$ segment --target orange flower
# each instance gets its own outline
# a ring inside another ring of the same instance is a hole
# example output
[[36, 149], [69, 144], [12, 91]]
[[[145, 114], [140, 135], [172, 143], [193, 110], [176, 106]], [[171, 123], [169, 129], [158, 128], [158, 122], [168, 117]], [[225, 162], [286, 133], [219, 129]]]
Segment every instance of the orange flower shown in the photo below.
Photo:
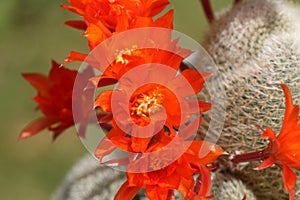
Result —
[[84, 17], [92, 18], [93, 19], [99, 21], [110, 30], [115, 31], [118, 24], [123, 23], [124, 17], [129, 21], [130, 21], [136, 17], [152, 17], [158, 14], [169, 4], [169, 0], [68, 0], [71, 6], [63, 5], [61, 6], [66, 9], [74, 12]]
[[128, 30], [136, 28], [151, 27], [158, 27], [172, 29], [173, 27], [173, 10], [171, 10], [165, 14], [154, 21], [152, 18], [146, 17], [136, 17], [130, 21], [129, 22], [125, 15], [122, 19], [121, 17], [116, 27], [113, 31], [109, 29], [100, 21], [95, 20], [91, 18], [86, 19], [86, 24], [87, 22], [88, 26], [84, 35], [88, 38], [88, 42], [91, 49], [93, 49], [102, 42], [106, 39], [110, 37], [114, 34], [122, 32]]
[[[156, 45], [169, 50], [173, 52], [165, 50], [155, 48], [141, 49], [136, 49], [133, 47], [129, 49], [123, 50], [118, 51], [114, 61], [106, 68], [101, 76], [92, 79], [96, 86], [103, 86], [115, 83], [127, 72], [138, 66], [150, 63], [157, 63], [168, 66], [174, 69], [174, 70], [178, 70], [181, 63], [183, 59], [189, 56], [192, 52], [189, 50], [181, 48], [177, 46], [178, 40], [170, 41], [169, 36], [162, 36], [160, 42]], [[81, 56], [77, 54], [75, 54], [70, 58], [74, 60]], [[160, 46], [165, 45], [162, 47]], [[98, 68], [97, 66], [94, 67]]]
[[[138, 57], [140, 60], [145, 57], [145, 60], [151, 61], [149, 58], [155, 59], [153, 61], [158, 61], [171, 62], [168, 60], [162, 59], [164, 54], [160, 51], [146, 50], [137, 50], [131, 47], [126, 50], [120, 50], [118, 57], [117, 56], [116, 61], [111, 68], [115, 70], [124, 66], [127, 65], [130, 60], [126, 55], [131, 55], [131, 59], [136, 60]], [[130, 29], [148, 27], [155, 27], [168, 28], [168, 29], [172, 28], [173, 14], [173, 9], [168, 12], [154, 21], [154, 20], [150, 18], [141, 17], [135, 18], [129, 26], [124, 26], [120, 27], [119, 32], [124, 31]], [[112, 35], [111, 31], [105, 30], [105, 26], [98, 26], [96, 22], [90, 24], [88, 30], [87, 28], [87, 33], [88, 39], [91, 49], [93, 49], [100, 43]], [[69, 56], [65, 59], [63, 64], [67, 64], [67, 63], [75, 61], [79, 61], [83, 62], [87, 58], [87, 54], [77, 53], [79, 52], [71, 52]], [[183, 53], [187, 55], [192, 52], [182, 49], [176, 46], [178, 41], [176, 40], [171, 42], [169, 36], [163, 36], [165, 44], [170, 45], [169, 49], [175, 50], [173, 52], [180, 51], [186, 51]], [[69, 21], [68, 23], [72, 24], [76, 24], [76, 26], [83, 26], [77, 21]], [[153, 56], [153, 53], [160, 57]], [[160, 46], [164, 43], [161, 41]], [[117, 46], [119, 44], [114, 44]], [[109, 47], [113, 49], [113, 47]]]
[[256, 169], [263, 169], [269, 167], [275, 163], [282, 167], [282, 171], [284, 184], [286, 189], [290, 195], [290, 199], [293, 200], [295, 195], [294, 192], [294, 186], [296, 182], [296, 174], [290, 169], [292, 168], [300, 170], [300, 125], [298, 116], [299, 112], [299, 106], [293, 106], [292, 102], [292, 98], [289, 90], [287, 86], [283, 84], [280, 84], [284, 92], [286, 101], [286, 109], [281, 131], [277, 137], [275, 133], [271, 128], [267, 127], [262, 136], [262, 138], [269, 138], [269, 145], [267, 150], [269, 157]]
[[[72, 95], [75, 79], [78, 74], [77, 71], [67, 69], [62, 67], [54, 61], [52, 61], [52, 68], [50, 72], [48, 77], [43, 75], [34, 73], [32, 74], [23, 74], [23, 76], [33, 87], [37, 89], [38, 93], [34, 99], [38, 104], [38, 108], [45, 116], [34, 121], [30, 124], [22, 131], [20, 135], [20, 139], [24, 139], [32, 136], [47, 128], [51, 131], [53, 131], [53, 140], [57, 138], [63, 131], [74, 124], [72, 109]], [[82, 116], [87, 113], [82, 111], [88, 109], [87, 102], [83, 101], [77, 99], [77, 105], [82, 108], [80, 115]], [[88, 92], [90, 96], [93, 93]], [[91, 73], [86, 71], [85, 73]]]
[[153, 26], [171, 28], [173, 17], [171, 17], [171, 22], [167, 19], [171, 13], [168, 13], [154, 22], [152, 17], [159, 13], [169, 4], [168, 0], [98, 0], [69, 0], [70, 6], [62, 5], [63, 8], [70, 10], [84, 17], [85, 22], [77, 21], [67, 21], [66, 24], [79, 29], [86, 29], [85, 37], [88, 37], [89, 46], [92, 49], [116, 32], [124, 31], [133, 28]]
[[[196, 100], [187, 100], [186, 98], [194, 95], [200, 92], [205, 80], [209, 76], [202, 77], [197, 71], [189, 69], [184, 70], [180, 75], [176, 76], [175, 72], [169, 73], [162, 68], [153, 66], [135, 72], [132, 77], [128, 77], [120, 81], [121, 88], [116, 90], [109, 90], [101, 93], [96, 100], [95, 107], [100, 108], [104, 112], [113, 113], [114, 117], [113, 123], [115, 131], [122, 131], [121, 135], [131, 134], [133, 152], [144, 152], [148, 146], [148, 144], [151, 140], [152, 136], [162, 128], [167, 128], [170, 135], [175, 136], [177, 128], [189, 121], [192, 115], [201, 113], [210, 109], [210, 103]], [[152, 83], [159, 80], [161, 84], [146, 84], [140, 87], [134, 84], [141, 83]], [[112, 102], [118, 104], [112, 111]], [[192, 87], [188, 90], [186, 83]], [[129, 108], [127, 116], [126, 112]], [[143, 74], [146, 71], [147, 75]], [[137, 74], [142, 75], [137, 77]]]
[[[199, 112], [204, 112], [210, 109], [210, 104], [196, 100], [183, 100], [200, 92], [205, 80], [210, 75], [204, 72], [202, 77], [196, 70], [187, 69], [178, 74], [179, 67], [183, 59], [191, 54], [191, 51], [177, 47], [178, 40], [170, 41], [170, 35], [168, 31], [166, 35], [161, 37], [159, 42], [161, 42], [165, 49], [171, 49], [172, 52], [152, 48], [146, 49], [128, 49], [125, 51], [121, 51], [116, 56], [115, 60], [103, 73], [100, 77], [93, 78], [94, 84], [99, 87], [119, 82], [120, 87], [116, 90], [110, 90], [102, 92], [95, 101], [95, 108], [100, 108], [104, 112], [112, 113], [114, 115], [113, 124], [113, 130], [108, 134], [108, 138], [113, 132], [120, 132], [118, 136], [123, 136], [131, 134], [127, 139], [131, 139], [133, 152], [144, 152], [146, 149], [153, 135], [165, 126], [168, 130], [170, 135], [176, 135], [175, 133], [181, 124], [188, 121], [193, 114], [199, 114]], [[112, 110], [112, 99], [117, 99], [119, 106]], [[128, 115], [124, 115], [124, 110], [128, 110]], [[148, 126], [144, 129], [139, 128]], [[155, 82], [154, 84], [147, 84]], [[111, 97], [115, 94], [114, 98]]]
[[[185, 199], [193, 199], [207, 196], [210, 189], [210, 180], [209, 171], [206, 165], [215, 161], [217, 157], [224, 154], [224, 151], [217, 146], [203, 141], [195, 141], [191, 142], [183, 141], [178, 145], [179, 149], [169, 149], [156, 155], [158, 157], [150, 157], [152, 162], [142, 157], [135, 162], [130, 163], [131, 166], [142, 165], [139, 167], [151, 167], [151, 165], [160, 165], [161, 163], [157, 162], [156, 158], [162, 159], [163, 158], [170, 159], [175, 150], [181, 149], [179, 146], [190, 145], [188, 149], [175, 161], [166, 167], [153, 171], [141, 173], [133, 173], [127, 172], [127, 180], [121, 187], [115, 197], [115, 200], [124, 199], [132, 199], [136, 194], [140, 188], [146, 187], [146, 191], [147, 197], [151, 200], [164, 200], [173, 196], [173, 190], [178, 190], [183, 195]], [[199, 158], [199, 151], [204, 145], [211, 146], [209, 153], [204, 158]], [[195, 174], [200, 174], [201, 178], [201, 187], [195, 190], [195, 182], [193, 176]], [[147, 150], [152, 151], [162, 148], [163, 144], [161, 143], [157, 143]], [[170, 141], [171, 137], [169, 137]]]

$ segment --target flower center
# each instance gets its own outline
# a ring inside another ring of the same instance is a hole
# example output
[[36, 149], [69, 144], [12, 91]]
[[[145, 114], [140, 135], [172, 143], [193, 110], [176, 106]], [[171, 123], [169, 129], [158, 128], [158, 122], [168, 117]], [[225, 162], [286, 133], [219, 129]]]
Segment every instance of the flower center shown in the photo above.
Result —
[[159, 88], [157, 86], [155, 89], [148, 92], [143, 93], [138, 95], [135, 99], [131, 108], [131, 114], [132, 116], [135, 115], [142, 117], [148, 117], [156, 112], [161, 110], [164, 97]]
[[137, 48], [138, 47], [134, 45], [130, 48], [126, 48], [121, 50], [119, 50], [115, 53], [116, 59], [116, 63], [128, 64], [128, 60], [122, 56], [125, 55], [132, 55], [133, 53]]

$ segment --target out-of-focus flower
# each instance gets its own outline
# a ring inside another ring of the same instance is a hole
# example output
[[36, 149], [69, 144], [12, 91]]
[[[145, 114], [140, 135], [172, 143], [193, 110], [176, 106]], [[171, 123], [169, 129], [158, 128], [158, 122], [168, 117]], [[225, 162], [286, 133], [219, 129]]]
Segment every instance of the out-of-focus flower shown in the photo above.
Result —
[[294, 188], [296, 181], [296, 175], [291, 168], [295, 169], [300, 170], [300, 134], [299, 111], [299, 106], [293, 106], [292, 102], [292, 98], [289, 90], [287, 86], [283, 84], [280, 84], [284, 92], [286, 101], [286, 109], [282, 127], [280, 132], [277, 137], [275, 133], [271, 128], [267, 127], [264, 133], [263, 132], [262, 138], [269, 138], [269, 143], [267, 151], [270, 155], [257, 169], [263, 169], [271, 166], [275, 163], [282, 167], [282, 172], [285, 189], [289, 192], [291, 200], [295, 199], [294, 198]]
[[[43, 75], [35, 73], [27, 74], [23, 74], [23, 77], [37, 90], [38, 94], [34, 98], [34, 99], [38, 105], [38, 109], [42, 112], [44, 116], [35, 120], [31, 123], [21, 132], [20, 139], [24, 139], [32, 136], [38, 133], [46, 128], [53, 132], [53, 140], [57, 138], [63, 131], [73, 125], [74, 125], [72, 103], [77, 106], [77, 115], [83, 118], [87, 118], [88, 111], [93, 108], [88, 104], [93, 105], [93, 104], [87, 102], [88, 98], [81, 96], [76, 96], [76, 99], [72, 101], [73, 89], [76, 77], [78, 75], [80, 76], [85, 75], [89, 76], [92, 72], [89, 70], [84, 71], [83, 73], [79, 73], [74, 70], [70, 70], [60, 66], [59, 64], [52, 60], [52, 68], [48, 76]], [[92, 95], [91, 91], [86, 91], [83, 95]], [[81, 83], [80, 87], [84, 87], [86, 85]], [[82, 135], [85, 130], [82, 129]]]

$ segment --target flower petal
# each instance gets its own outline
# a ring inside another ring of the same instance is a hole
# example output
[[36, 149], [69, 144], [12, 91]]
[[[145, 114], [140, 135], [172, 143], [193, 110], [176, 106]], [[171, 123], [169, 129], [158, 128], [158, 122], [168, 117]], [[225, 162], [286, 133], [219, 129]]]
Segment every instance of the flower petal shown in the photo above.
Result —
[[94, 108], [101, 108], [103, 112], [111, 112], [112, 110], [111, 105], [111, 101], [113, 90], [109, 90], [102, 92], [97, 98], [94, 104]]
[[85, 54], [77, 52], [71, 51], [68, 57], [65, 59], [64, 60], [63, 64], [66, 64], [70, 62], [78, 61], [82, 62], [86, 59], [87, 55], [88, 54]]
[[151, 17], [156, 15], [160, 13], [165, 7], [169, 5], [169, 1], [167, 0], [146, 0], [148, 1], [143, 1], [145, 7], [144, 16], [151, 16]]
[[267, 127], [266, 128], [266, 129], [262, 135], [261, 138], [266, 139], [275, 139], [276, 141], [277, 138], [275, 133], [271, 128]]
[[169, 10], [166, 14], [158, 18], [154, 23], [156, 27], [160, 27], [172, 29], [173, 28], [174, 10]]
[[[294, 106], [291, 112], [288, 117], [286, 122], [282, 128], [280, 133], [278, 137], [278, 139], [282, 141], [283, 142], [287, 135], [289, 137], [292, 133], [294, 136], [294, 133], [297, 129], [297, 127], [300, 131], [298, 123], [299, 121], [298, 115], [299, 113], [299, 106]], [[298, 124], [298, 128], [297, 126]]]
[[147, 186], [146, 188], [146, 192], [147, 196], [149, 199], [150, 200], [166, 200], [166, 197], [167, 199], [169, 189], [167, 188], [163, 188], [156, 186]]
[[30, 73], [26, 74], [22, 74], [22, 75], [33, 87], [39, 91], [42, 96], [47, 96], [48, 91], [51, 85], [51, 82], [47, 76], [35, 73]]
[[290, 200], [293, 200], [294, 198], [294, 188], [296, 181], [297, 178], [296, 175], [288, 166], [284, 165], [282, 167], [282, 172], [284, 183], [285, 189], [289, 192], [290, 196]]
[[131, 143], [132, 141], [131, 147], [134, 152], [145, 152], [152, 138], [150, 137], [146, 138], [132, 137], [131, 138]]
[[124, 158], [119, 158], [110, 160], [102, 163], [103, 164], [107, 166], [113, 166], [111, 167], [116, 166], [121, 166], [128, 165], [129, 161], [129, 158], [127, 157], [122, 157]]
[[115, 196], [114, 200], [132, 200], [135, 196], [139, 190], [141, 188], [137, 187], [130, 186], [129, 187], [128, 182], [127, 180], [120, 188], [116, 195]]
[[187, 143], [189, 146], [184, 155], [185, 159], [190, 161], [189, 162], [194, 166], [197, 166], [201, 164], [205, 165], [208, 164], [213, 163], [219, 156], [228, 154], [221, 148], [221, 147], [215, 144], [210, 143], [206, 141], [199, 140], [194, 140], [191, 144], [188, 141]]
[[275, 163], [276, 160], [274, 156], [272, 156], [270, 157], [260, 164], [258, 167], [254, 168], [254, 170], [259, 170], [267, 168], [271, 166]]
[[195, 92], [195, 94], [199, 93], [202, 89], [205, 81], [210, 75], [211, 77], [211, 73], [207, 73], [203, 72], [199, 73], [198, 71], [190, 69], [187, 69], [183, 71], [182, 74], [190, 84], [193, 88]]
[[128, 30], [129, 25], [128, 14], [127, 15], [126, 10], [123, 9], [122, 8], [121, 13], [118, 17], [117, 15], [117, 19], [116, 32], [121, 32], [127, 30]]
[[41, 118], [37, 119], [28, 125], [21, 133], [19, 137], [19, 139], [23, 140], [24, 139], [32, 136], [35, 135], [44, 129], [57, 122], [57, 120], [55, 119], [47, 118], [43, 117], [45, 118]]
[[200, 189], [198, 193], [198, 195], [204, 197], [208, 196], [208, 195], [210, 191], [211, 182], [210, 179], [210, 173], [208, 169], [204, 165], [200, 165], [199, 168], [200, 168], [201, 176], [201, 185]]
[[70, 27], [82, 30], [86, 30], [87, 28], [87, 26], [85, 22], [81, 20], [70, 20], [68, 21], [67, 22], [66, 20], [65, 25], [71, 26]]
[[111, 34], [110, 30], [105, 27], [101, 21], [94, 22], [96, 20], [90, 19], [88, 17], [87, 21], [92, 21], [93, 23], [89, 23], [88, 27], [84, 35], [84, 36], [88, 38], [88, 42], [91, 49], [93, 49], [99, 44], [106, 39], [111, 36]]
[[102, 139], [100, 143], [99, 143], [97, 148], [95, 152], [94, 151], [95, 158], [96, 156], [99, 160], [101, 164], [103, 158], [114, 151], [117, 147], [111, 142], [111, 140], [106, 137]]
[[132, 149], [129, 149], [129, 138], [125, 137], [126, 134], [121, 130], [117, 128], [113, 128], [107, 133], [106, 137], [104, 137], [98, 145], [98, 146], [94, 154], [99, 160], [101, 162], [104, 157], [114, 151], [118, 147], [125, 150], [125, 151], [129, 151]]
[[86, 1], [80, 1], [68, 0], [71, 5], [72, 6], [70, 6], [63, 4], [62, 3], [61, 7], [67, 10], [69, 10], [80, 15], [84, 15], [85, 5], [86, 4], [82, 3]]
[[282, 129], [286, 129], [285, 128], [288, 122], [288, 119], [293, 109], [292, 99], [289, 88], [284, 84], [282, 84], [280, 85], [284, 92], [286, 103], [286, 107], [284, 119], [282, 127]]

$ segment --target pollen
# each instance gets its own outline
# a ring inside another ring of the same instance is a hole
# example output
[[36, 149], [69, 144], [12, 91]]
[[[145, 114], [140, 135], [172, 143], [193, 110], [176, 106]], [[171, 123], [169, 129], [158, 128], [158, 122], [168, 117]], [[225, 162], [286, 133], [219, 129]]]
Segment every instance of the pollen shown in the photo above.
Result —
[[163, 101], [163, 95], [160, 90], [161, 89], [157, 88], [153, 90], [139, 95], [138, 96], [135, 101], [131, 109], [131, 115], [137, 115], [143, 117], [148, 117], [158, 111], [161, 110]]
[[138, 46], [134, 45], [130, 48], [126, 48], [121, 50], [117, 50], [116, 54], [115, 52], [116, 59], [116, 63], [128, 64], [130, 62], [125, 58], [122, 56], [127, 55], [132, 55], [133, 53], [137, 48], [137, 47]]

